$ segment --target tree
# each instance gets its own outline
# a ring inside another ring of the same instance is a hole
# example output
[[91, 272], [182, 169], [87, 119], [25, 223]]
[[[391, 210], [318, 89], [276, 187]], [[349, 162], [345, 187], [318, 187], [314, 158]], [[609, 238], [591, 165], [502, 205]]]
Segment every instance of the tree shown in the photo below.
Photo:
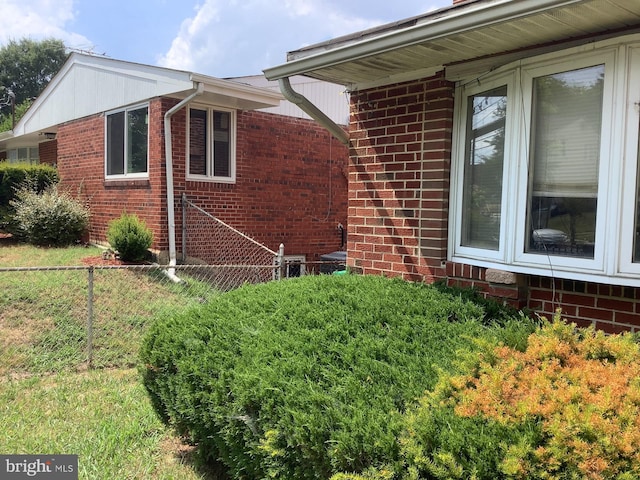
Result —
[[[18, 41], [12, 40], [0, 49], [0, 98], [8, 97], [8, 91], [12, 91], [15, 96], [14, 104], [17, 112], [20, 110], [27, 111], [19, 106], [27, 107], [33, 98], [37, 97], [63, 65], [67, 58], [66, 47], [61, 40], [51, 38], [38, 41], [25, 38]], [[12, 102], [6, 100], [6, 105], [0, 106], [0, 123], [7, 122], [7, 118], [12, 116]]]

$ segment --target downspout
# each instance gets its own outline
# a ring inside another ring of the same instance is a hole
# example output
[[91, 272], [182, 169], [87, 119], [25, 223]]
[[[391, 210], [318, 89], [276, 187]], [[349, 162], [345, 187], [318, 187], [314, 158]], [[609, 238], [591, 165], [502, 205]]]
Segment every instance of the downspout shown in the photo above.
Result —
[[281, 92], [286, 99], [296, 105], [331, 133], [338, 140], [345, 145], [349, 146], [349, 137], [348, 133], [331, 119], [308, 99], [299, 93], [294, 91], [287, 76], [279, 79], [279, 85]]
[[[187, 105], [197, 96], [201, 95], [204, 90], [204, 84], [199, 81], [194, 92], [167, 111], [164, 116], [165, 149], [166, 165], [167, 208], [168, 224], [169, 258], [169, 266], [174, 267], [176, 263], [175, 217], [173, 170], [172, 140], [171, 117], [178, 111]], [[170, 268], [166, 274], [173, 280], [179, 282], [179, 278], [175, 276], [175, 268]]]

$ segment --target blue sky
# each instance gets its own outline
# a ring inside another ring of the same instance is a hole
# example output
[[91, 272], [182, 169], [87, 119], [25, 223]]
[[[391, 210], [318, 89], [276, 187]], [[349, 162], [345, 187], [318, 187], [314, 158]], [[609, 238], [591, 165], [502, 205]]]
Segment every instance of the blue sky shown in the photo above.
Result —
[[105, 0], [0, 0], [3, 24], [0, 34], [0, 45], [11, 39], [52, 37], [62, 39], [67, 46], [123, 60], [187, 70], [223, 78], [227, 77], [260, 74], [262, 70], [285, 62], [287, 52], [304, 46], [451, 5], [452, 0], [397, 0], [393, 2], [376, 0]]

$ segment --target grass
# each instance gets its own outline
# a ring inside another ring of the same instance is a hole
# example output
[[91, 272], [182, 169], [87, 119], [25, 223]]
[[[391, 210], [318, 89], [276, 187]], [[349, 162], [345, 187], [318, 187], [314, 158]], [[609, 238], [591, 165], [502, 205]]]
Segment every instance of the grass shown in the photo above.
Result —
[[0, 437], [0, 452], [19, 454], [77, 454], [79, 458], [79, 479], [200, 479], [208, 478], [190, 463], [190, 448], [184, 445], [163, 426], [151, 407], [136, 370], [96, 370], [91, 372], [26, 378], [0, 382], [0, 422], [3, 426], [3, 433]]
[[[0, 272], [0, 344], [6, 352], [0, 357], [0, 374], [18, 370], [34, 373], [85, 368], [88, 360], [87, 328], [88, 316], [88, 269], [75, 270]], [[96, 269], [93, 275], [93, 317], [92, 365], [96, 367], [130, 367], [136, 364], [138, 346], [150, 319], [165, 313], [187, 308], [202, 301], [215, 292], [200, 282], [190, 281], [187, 287], [173, 283], [157, 271]], [[0, 248], [0, 266], [22, 267], [82, 265], [82, 258], [100, 256], [101, 249], [80, 247], [66, 248], [35, 248], [24, 244]]]
[[[201, 288], [193, 295], [178, 286], [151, 274], [126, 271], [96, 270], [94, 283], [95, 305], [95, 364], [102, 367], [120, 366], [86, 371], [85, 325], [87, 314], [87, 271], [0, 272], [0, 396], [0, 452], [7, 454], [79, 454], [79, 479], [184, 479], [189, 480], [213, 478], [211, 474], [199, 470], [192, 460], [191, 448], [163, 426], [153, 410], [135, 368], [140, 339], [151, 318], [171, 309], [180, 310], [201, 300], [205, 293]], [[37, 248], [26, 245], [13, 244], [0, 246], [0, 267], [18, 267], [82, 265], [82, 258], [101, 255], [101, 250], [93, 247]]]

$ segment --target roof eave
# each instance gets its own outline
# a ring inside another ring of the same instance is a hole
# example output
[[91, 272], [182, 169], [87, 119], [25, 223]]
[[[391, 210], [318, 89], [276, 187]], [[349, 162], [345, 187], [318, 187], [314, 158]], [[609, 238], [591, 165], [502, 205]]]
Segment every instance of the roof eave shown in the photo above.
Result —
[[[477, 4], [471, 3], [465, 8], [459, 8], [451, 11], [450, 15], [443, 15], [431, 21], [427, 21], [396, 31], [342, 45], [300, 58], [263, 70], [267, 79], [272, 80], [298, 75], [313, 75], [313, 71], [368, 57], [373, 55], [426, 41], [432, 40], [519, 18], [552, 8], [581, 3], [584, 0], [498, 0], [488, 4]], [[333, 82], [345, 84], [341, 79], [336, 78]], [[442, 65], [429, 65], [430, 68], [442, 67]]]

